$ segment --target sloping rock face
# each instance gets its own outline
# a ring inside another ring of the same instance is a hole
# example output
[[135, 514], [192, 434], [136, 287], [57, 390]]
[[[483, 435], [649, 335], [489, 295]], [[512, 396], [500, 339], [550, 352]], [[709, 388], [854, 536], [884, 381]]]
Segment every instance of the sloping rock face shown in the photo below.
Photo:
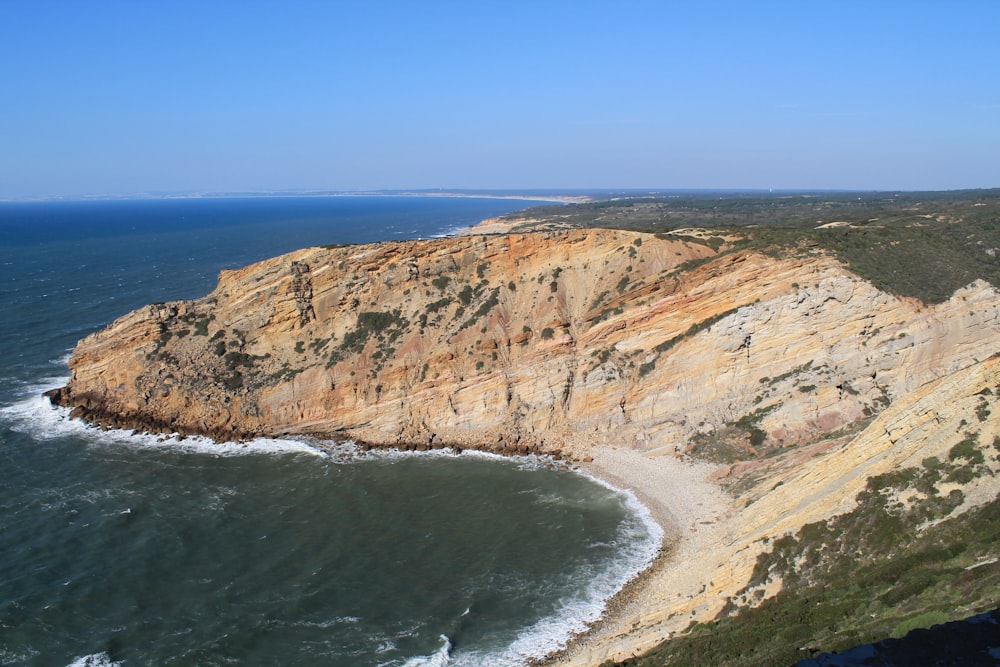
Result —
[[822, 255], [777, 259], [749, 252], [718, 255], [706, 245], [643, 234], [604, 230], [571, 230], [306, 249], [221, 274], [217, 288], [203, 299], [151, 305], [128, 314], [80, 342], [70, 360], [71, 381], [52, 398], [94, 422], [158, 431], [207, 434], [219, 438], [298, 434], [347, 437], [376, 445], [421, 448], [450, 445], [510, 452], [549, 451], [583, 458], [588, 440], [604, 439], [649, 452], [694, 450], [710, 454], [749, 453], [807, 441], [873, 415], [916, 388], [985, 359], [1000, 350], [1000, 294], [987, 283], [974, 283], [934, 308], [882, 293]]
[[[784, 582], [769, 578], [749, 586], [758, 557], [776, 537], [793, 534], [806, 525], [849, 512], [857, 506], [856, 499], [870, 478], [912, 468], [921, 469], [930, 456], [942, 461], [954, 460], [956, 449], [973, 434], [983, 461], [964, 481], [946, 480], [936, 486], [940, 498], [959, 491], [962, 502], [950, 516], [954, 517], [996, 499], [1000, 489], [1000, 358], [995, 356], [930, 381], [896, 400], [854, 436], [835, 437], [807, 446], [789, 448], [765, 460], [721, 468], [735, 476], [744, 465], [768, 468], [760, 482], [733, 500], [727, 513], [718, 517], [707, 514], [682, 526], [669, 565], [650, 573], [641, 591], [580, 644], [552, 663], [565, 667], [587, 667], [632, 658], [686, 632], [692, 621], [708, 622], [717, 617], [727, 601], [740, 607], [753, 606], [781, 590]], [[995, 606], [994, 598], [966, 600], [967, 608], [955, 610], [956, 617]], [[653, 467], [658, 457], [632, 455], [634, 467]], [[913, 501], [912, 490], [891, 499], [905, 505]]]

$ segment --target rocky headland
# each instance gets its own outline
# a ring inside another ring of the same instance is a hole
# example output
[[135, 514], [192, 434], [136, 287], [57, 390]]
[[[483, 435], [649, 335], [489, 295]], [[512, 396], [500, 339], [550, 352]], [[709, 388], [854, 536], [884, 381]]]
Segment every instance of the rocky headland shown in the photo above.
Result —
[[[159, 432], [208, 435], [217, 439], [303, 435], [351, 439], [364, 445], [421, 449], [451, 446], [514, 454], [545, 453], [591, 466], [599, 475], [636, 490], [670, 533], [670, 552], [613, 605], [612, 614], [556, 660], [562, 664], [593, 665], [636, 655], [733, 605], [757, 605], [781, 588], [780, 577], [750, 583], [758, 558], [772, 540], [850, 510], [870, 478], [935, 457], [946, 459], [973, 427], [983, 448], [1000, 435], [994, 402], [1000, 395], [1000, 291], [977, 280], [935, 306], [880, 291], [818, 248], [777, 257], [700, 238], [694, 229], [678, 236], [592, 228], [487, 234], [484, 227], [454, 238], [306, 249], [221, 274], [216, 290], [201, 299], [154, 304], [128, 314], [80, 342], [70, 359], [71, 380], [51, 398], [91, 423]], [[963, 492], [956, 514], [996, 499], [1000, 465], [992, 454], [973, 478], [952, 482]]]

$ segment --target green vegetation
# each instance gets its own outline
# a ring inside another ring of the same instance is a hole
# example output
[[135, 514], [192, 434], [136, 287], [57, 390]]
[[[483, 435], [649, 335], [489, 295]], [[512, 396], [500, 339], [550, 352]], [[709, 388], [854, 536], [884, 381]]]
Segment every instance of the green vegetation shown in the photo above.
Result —
[[773, 387], [777, 384], [783, 381], [798, 375], [809, 371], [812, 367], [812, 362], [811, 360], [799, 366], [798, 366], [787, 372], [772, 378], [761, 378], [760, 382]]
[[194, 335], [201, 336], [208, 336], [208, 325], [211, 319], [213, 319], [208, 316], [204, 316], [194, 322]]
[[500, 288], [495, 288], [490, 292], [490, 296], [480, 304], [476, 311], [466, 320], [462, 324], [459, 328], [466, 328], [473, 325], [478, 319], [488, 314], [494, 308], [498, 305]]
[[780, 404], [774, 404], [763, 408], [759, 408], [751, 413], [743, 416], [732, 425], [747, 432], [752, 447], [760, 447], [764, 442], [766, 435], [758, 426], [765, 416], [777, 408]]
[[435, 313], [451, 304], [453, 300], [451, 297], [445, 297], [438, 300], [427, 304], [425, 311], [429, 314]]
[[598, 307], [603, 304], [605, 300], [609, 293], [606, 289], [600, 293], [595, 297], [590, 306], [590, 309], [594, 309]]
[[766, 440], [767, 433], [758, 427], [760, 422], [771, 412], [781, 406], [779, 402], [759, 408], [735, 421], [726, 423], [723, 427], [712, 433], [695, 435], [691, 440], [691, 445], [687, 452], [693, 456], [717, 463], [732, 463], [758, 457], [764, 453], [761, 449]]
[[[714, 256], [706, 256], [708, 257], [697, 258], [685, 261], [675, 267], [675, 268], [668, 272], [668, 277], [674, 277], [682, 273], [691, 271], [713, 260]], [[672, 238], [668, 235], [660, 235], [661, 238]]]
[[553, 338], [554, 334], [554, 329], [549, 327], [545, 327], [541, 332], [541, 339], [549, 339]]
[[224, 356], [224, 361], [227, 369], [231, 371], [241, 367], [252, 367], [255, 362], [265, 358], [264, 356], [251, 355], [243, 352], [231, 351]]
[[[214, 315], [204, 315], [199, 317], [196, 313], [188, 312], [179, 316], [179, 320], [187, 324], [193, 324], [194, 335], [203, 336], [208, 336], [208, 324], [215, 319]], [[191, 332], [186, 329], [182, 329], [177, 331], [178, 336], [181, 337]]]
[[346, 352], [357, 354], [361, 352], [370, 337], [374, 335], [381, 341], [394, 342], [408, 326], [408, 320], [401, 316], [401, 311], [397, 309], [392, 311], [366, 311], [358, 314], [356, 328], [345, 335], [340, 345], [340, 349]]
[[271, 374], [264, 380], [265, 384], [275, 384], [293, 379], [293, 378], [304, 370], [300, 368], [292, 368], [286, 361], [279, 370]]
[[308, 345], [309, 349], [311, 349], [316, 355], [321, 354], [325, 347], [331, 342], [332, 338], [317, 338], [319, 337], [313, 339]]
[[[820, 651], [836, 651], [893, 636], [899, 637], [912, 629], [959, 618], [998, 606], [1000, 593], [1000, 498], [958, 517], [949, 517], [964, 497], [959, 489], [942, 496], [935, 485], [958, 469], [957, 461], [974, 461], [973, 446], [966, 444], [956, 447], [955, 462], [927, 458], [922, 468], [909, 468], [873, 477], [857, 498], [858, 506], [849, 513], [804, 526], [799, 532], [773, 541], [769, 550], [759, 556], [749, 586], [728, 602], [726, 609], [715, 621], [693, 625], [686, 635], [667, 642], [647, 655], [620, 663], [632, 667], [704, 664], [747, 665], [789, 665]], [[781, 592], [753, 608], [744, 605], [758, 597], [766, 581], [782, 581]]]
[[[977, 419], [981, 422], [985, 422], [991, 413], [988, 401], [984, 395], [979, 396], [979, 402], [976, 411]], [[986, 391], [990, 391], [987, 387]]]
[[375, 371], [380, 370], [384, 364], [395, 352], [393, 345], [409, 327], [410, 321], [402, 316], [399, 308], [392, 311], [365, 311], [358, 314], [355, 328], [345, 334], [339, 346], [331, 351], [328, 357], [326, 367], [331, 367], [342, 359], [344, 354], [360, 354], [373, 336], [377, 342], [377, 347], [371, 355], [377, 362]]
[[[223, 357], [225, 372], [214, 373], [214, 381], [229, 391], [235, 391], [244, 387], [245, 380], [244, 371], [252, 369], [257, 362], [267, 359], [270, 355], [253, 355], [237, 351], [225, 352], [225, 341], [219, 340], [216, 344], [216, 355]], [[263, 378], [264, 382], [268, 382], [270, 378]]]
[[609, 317], [622, 314], [624, 311], [624, 304], [619, 304], [618, 306], [614, 307], [603, 308], [597, 316], [591, 319], [591, 323], [592, 325], [608, 319]]
[[[654, 358], [641, 365], [639, 369], [639, 376], [643, 377], [653, 370], [661, 355], [665, 353], [671, 349], [682, 340], [687, 337], [693, 336], [702, 331], [706, 330], [726, 317], [736, 312], [739, 308], [732, 308], [705, 319], [690, 326], [684, 333], [676, 335], [658, 344], [653, 348], [656, 353]], [[602, 311], [600, 319], [604, 319], [606, 311]]]
[[[544, 227], [551, 221], [564, 226], [616, 228], [654, 233], [663, 238], [689, 241], [719, 249], [723, 244], [722, 234], [738, 238], [730, 250], [750, 248], [778, 255], [823, 251], [831, 253], [878, 288], [899, 295], [918, 298], [925, 303], [938, 303], [950, 297], [955, 290], [979, 278], [1000, 287], [1000, 189], [944, 192], [878, 192], [769, 194], [765, 193], [711, 193], [626, 199], [560, 206], [536, 207], [503, 217], [513, 220], [529, 218], [543, 222], [526, 224], [517, 231]], [[672, 235], [665, 232], [691, 228], [717, 228], [720, 236], [708, 238]], [[692, 269], [706, 260], [694, 260], [678, 267], [673, 274]]]

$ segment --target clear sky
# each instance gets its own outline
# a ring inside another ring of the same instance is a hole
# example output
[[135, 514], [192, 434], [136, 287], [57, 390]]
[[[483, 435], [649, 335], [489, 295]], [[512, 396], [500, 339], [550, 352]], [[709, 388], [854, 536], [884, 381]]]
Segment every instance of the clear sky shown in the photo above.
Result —
[[413, 188], [690, 188], [944, 189], [1000, 186], [1000, 1], [688, 1], [684, 2], [352, 1], [294, 2], [4, 0], [0, 6], [0, 197], [184, 191]]

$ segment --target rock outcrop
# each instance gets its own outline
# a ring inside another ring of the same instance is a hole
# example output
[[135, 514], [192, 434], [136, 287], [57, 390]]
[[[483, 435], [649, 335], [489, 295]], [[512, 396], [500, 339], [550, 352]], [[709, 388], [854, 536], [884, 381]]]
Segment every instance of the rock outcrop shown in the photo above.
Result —
[[[975, 418], [982, 423], [985, 443], [1000, 430], [981, 403], [991, 385], [1000, 396], [1000, 291], [979, 280], [936, 306], [880, 292], [826, 255], [804, 251], [780, 259], [749, 251], [721, 252], [688, 238], [605, 230], [558, 230], [306, 249], [222, 274], [215, 291], [201, 299], [152, 305], [129, 314], [80, 342], [70, 360], [72, 378], [52, 399], [94, 423], [157, 431], [206, 434], [218, 439], [297, 435], [349, 438], [372, 445], [424, 449], [449, 445], [513, 453], [543, 452], [586, 461], [603, 442], [629, 451], [631, 461], [696, 456], [720, 462], [716, 476], [741, 495], [721, 521], [672, 522], [679, 566], [655, 574], [661, 597], [644, 597], [603, 626], [594, 642], [565, 657], [569, 664], [595, 664], [653, 646], [693, 621], [710, 618], [745, 585], [764, 543], [804, 525], [848, 510], [869, 476], [949, 450]], [[970, 503], [996, 497], [996, 484], [985, 479], [966, 494]]]

